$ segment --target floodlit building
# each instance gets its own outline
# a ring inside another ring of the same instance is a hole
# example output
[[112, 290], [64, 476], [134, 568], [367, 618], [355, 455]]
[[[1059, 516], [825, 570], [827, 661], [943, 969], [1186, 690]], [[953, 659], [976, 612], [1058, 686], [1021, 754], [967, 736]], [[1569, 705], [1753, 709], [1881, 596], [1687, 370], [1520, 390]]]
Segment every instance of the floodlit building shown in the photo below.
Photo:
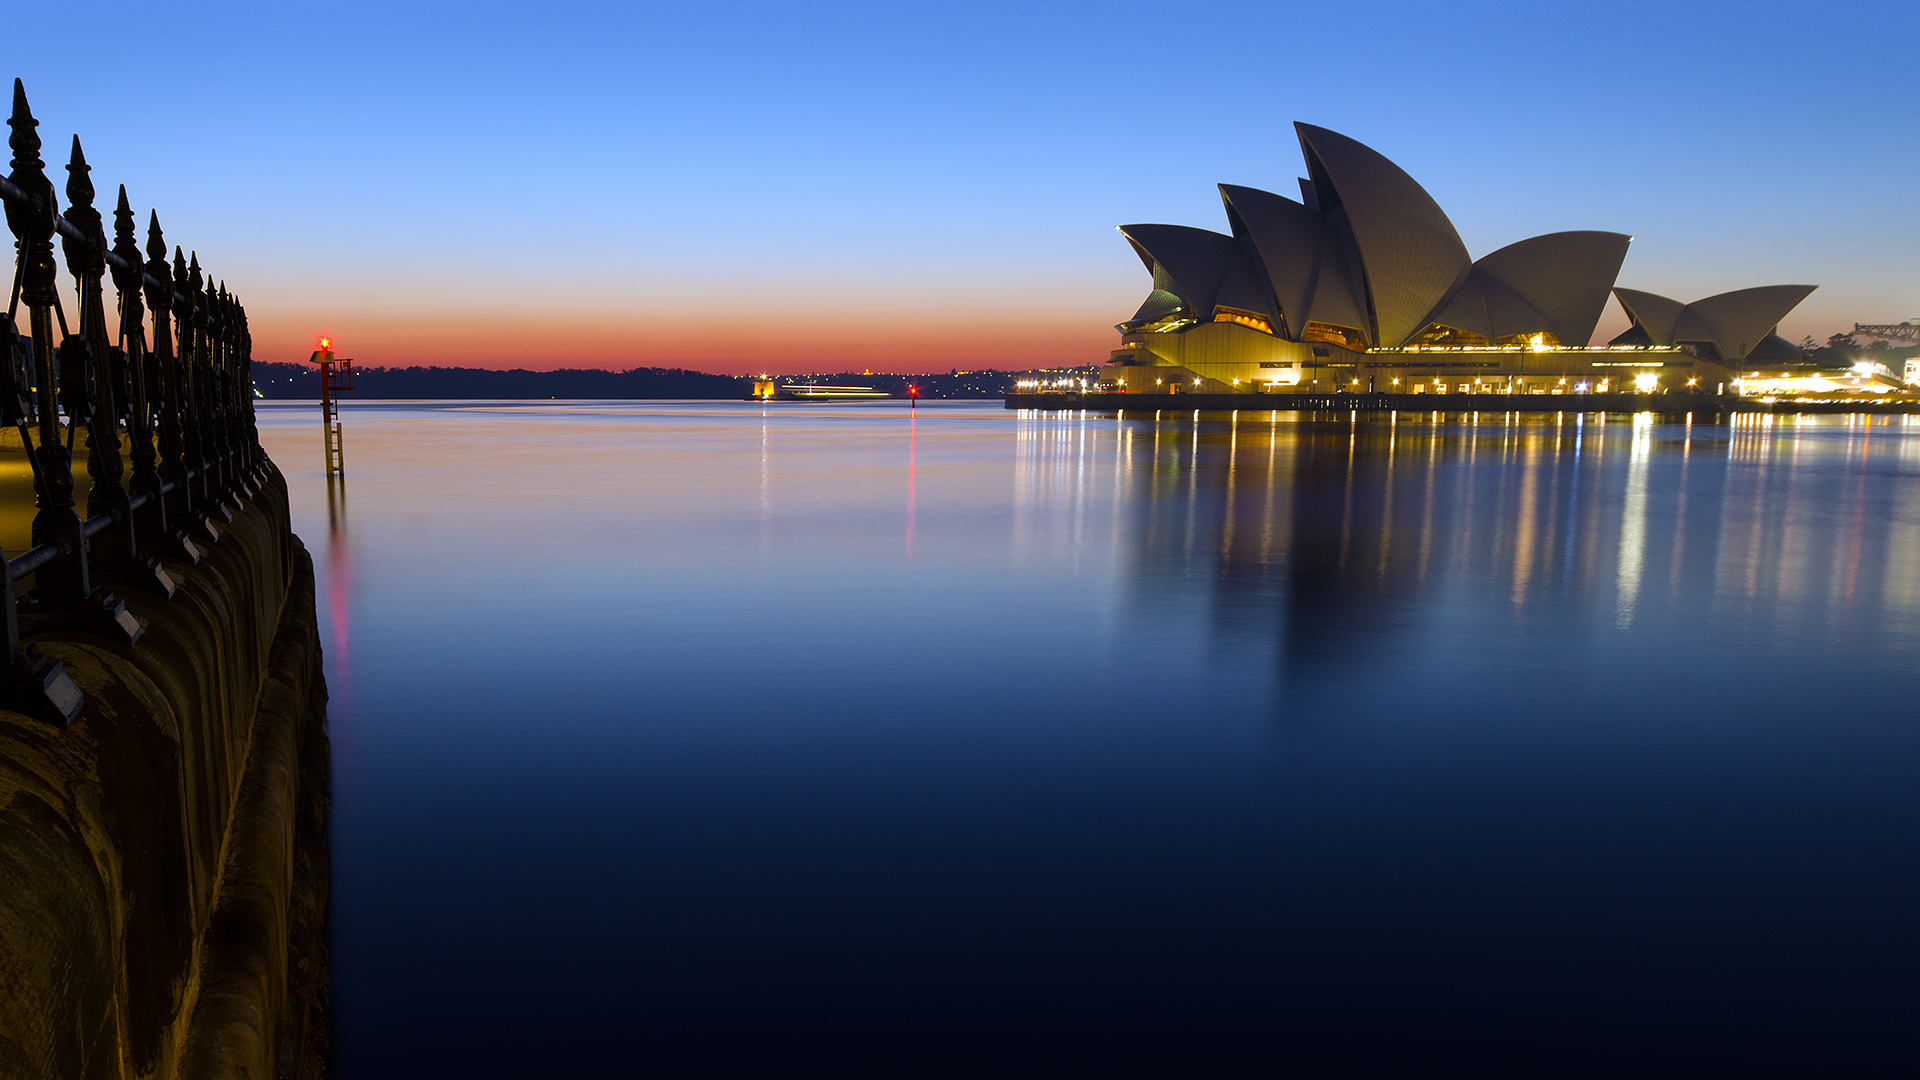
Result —
[[1905, 380], [1886, 363], [1872, 359], [1861, 359], [1839, 364], [1819, 365], [1796, 355], [1793, 361], [1779, 362], [1760, 357], [1749, 357], [1735, 381], [1736, 392], [1746, 396], [1771, 397], [1793, 395], [1813, 395], [1823, 398], [1873, 398], [1898, 393], [1906, 389]]
[[[1799, 351], [1772, 331], [1815, 286], [1787, 285], [1740, 290], [1688, 303], [1613, 286], [1632, 237], [1597, 231], [1558, 232], [1523, 240], [1473, 260], [1442, 209], [1409, 175], [1374, 150], [1333, 131], [1296, 123], [1306, 166], [1298, 200], [1256, 189], [1221, 184], [1229, 233], [1158, 223], [1119, 228], [1152, 276], [1151, 291], [1133, 317], [1117, 326], [1122, 338], [1099, 382], [1103, 389], [1132, 392], [1279, 393], [1380, 392], [1423, 393], [1572, 393], [1613, 391], [1735, 393], [1742, 366]], [[1589, 344], [1609, 295], [1617, 296], [1633, 325], [1605, 346]]]

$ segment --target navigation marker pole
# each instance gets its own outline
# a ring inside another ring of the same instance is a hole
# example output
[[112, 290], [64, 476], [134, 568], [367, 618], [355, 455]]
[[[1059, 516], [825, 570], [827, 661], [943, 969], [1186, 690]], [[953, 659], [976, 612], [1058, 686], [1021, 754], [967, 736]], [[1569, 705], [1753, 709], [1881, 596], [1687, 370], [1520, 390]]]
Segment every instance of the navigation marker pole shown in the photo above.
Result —
[[353, 359], [334, 357], [329, 337], [322, 337], [319, 342], [320, 348], [312, 354], [309, 361], [319, 365], [326, 476], [330, 478], [344, 473], [342, 443], [336, 396], [336, 392], [352, 390]]

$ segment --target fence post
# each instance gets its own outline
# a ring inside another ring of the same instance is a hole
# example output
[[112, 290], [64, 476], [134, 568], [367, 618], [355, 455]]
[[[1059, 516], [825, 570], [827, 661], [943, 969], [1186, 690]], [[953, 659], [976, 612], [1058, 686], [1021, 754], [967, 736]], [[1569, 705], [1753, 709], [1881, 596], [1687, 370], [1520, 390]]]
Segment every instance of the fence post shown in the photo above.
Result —
[[191, 279], [182, 248], [175, 244], [173, 263], [173, 312], [177, 342], [174, 369], [178, 377], [179, 392], [182, 464], [186, 475], [187, 515], [208, 538], [218, 540], [204, 511], [206, 473], [197, 421], [197, 396], [200, 374], [194, 364], [197, 341], [194, 311], [198, 282]]
[[[19, 606], [14, 587], [12, 567], [0, 551], [0, 621], [4, 626], [4, 657], [0, 659], [0, 705], [64, 729], [77, 717], [85, 700], [60, 661], [40, 653], [32, 643], [21, 643], [19, 629]], [[24, 353], [11, 316], [0, 310], [0, 360], [7, 370], [0, 372], [0, 422], [20, 428], [27, 451], [31, 456], [31, 442], [25, 440], [28, 418], [27, 383], [19, 377], [18, 364]]]
[[259, 440], [257, 414], [254, 402], [254, 388], [251, 378], [251, 337], [245, 309], [236, 299], [235, 304], [239, 330], [241, 370], [241, 392], [245, 406], [245, 443], [250, 471], [255, 475], [256, 491], [258, 485], [265, 483], [265, 477], [261, 474], [265, 456]]
[[200, 513], [210, 520], [216, 514], [229, 523], [233, 516], [224, 504], [225, 493], [219, 481], [220, 473], [213, 410], [213, 389], [214, 377], [211, 330], [208, 296], [204, 290], [205, 276], [198, 262], [196, 253], [189, 253], [188, 290], [192, 304], [193, 336], [195, 347], [190, 360], [194, 405], [192, 430], [197, 438], [202, 481], [198, 490], [201, 497]]
[[143, 261], [134, 233], [134, 217], [125, 190], [121, 185], [115, 215], [115, 237], [113, 249], [124, 265], [115, 267], [112, 274], [121, 305], [120, 335], [126, 357], [129, 397], [127, 413], [132, 492], [145, 497], [145, 505], [134, 512], [133, 526], [139, 550], [154, 554], [165, 548], [166, 524], [165, 505], [154, 457], [152, 387], [148, 374], [150, 360], [146, 346]]
[[165, 519], [188, 557], [197, 564], [201, 553], [184, 534], [191, 517], [189, 480], [186, 474], [181, 419], [181, 383], [172, 314], [176, 294], [164, 236], [155, 212], [150, 212], [145, 273], [148, 306], [153, 315], [155, 356], [152, 363], [159, 433], [159, 471], [163, 488], [172, 487], [165, 495]]
[[[80, 334], [87, 344], [82, 360], [91, 370], [67, 374], [79, 397], [91, 399], [78, 411], [87, 415], [89, 451], [86, 465], [91, 481], [87, 502], [88, 517], [111, 514], [117, 521], [88, 542], [93, 575], [103, 581], [132, 581], [138, 559], [129, 493], [123, 485], [114, 358], [105, 320], [102, 286], [106, 268], [106, 243], [102, 216], [93, 206], [95, 192], [78, 135], [73, 138], [67, 187], [69, 207], [62, 216], [86, 238], [80, 241], [69, 235], [62, 237], [68, 270], [78, 283]], [[74, 409], [69, 406], [69, 423], [79, 422]]]
[[231, 477], [237, 497], [249, 500], [257, 498], [258, 488], [251, 469], [251, 448], [249, 442], [251, 407], [251, 382], [247, 374], [243, 324], [238, 303], [222, 282], [220, 291], [227, 356], [227, 391], [225, 396]]
[[34, 545], [55, 543], [63, 556], [36, 574], [36, 592], [43, 603], [76, 604], [91, 592], [81, 521], [74, 511], [74, 489], [70, 453], [62, 443], [56, 390], [58, 372], [53, 345], [53, 322], [58, 299], [52, 239], [56, 226], [54, 193], [39, 155], [41, 143], [21, 83], [16, 79], [9, 145], [13, 152], [11, 182], [27, 194], [32, 203], [23, 207], [9, 201], [6, 218], [19, 246], [19, 291], [29, 308], [37, 394], [39, 445], [29, 449], [39, 464], [38, 509], [31, 528]]
[[214, 502], [224, 516], [231, 518], [230, 500], [236, 507], [239, 501], [233, 494], [232, 462], [227, 437], [227, 416], [226, 335], [225, 312], [210, 273], [206, 278], [203, 305], [206, 320], [207, 368], [210, 376], [207, 389], [208, 436], [212, 466]]
[[57, 315], [66, 330], [64, 312], [60, 309], [51, 237], [56, 229], [54, 191], [39, 157], [40, 141], [20, 82], [16, 79], [9, 145], [13, 151], [11, 182], [30, 197], [26, 206], [9, 201], [7, 215], [20, 247], [20, 295], [30, 308], [38, 402], [39, 445], [29, 450], [37, 464], [37, 512], [31, 529], [34, 546], [52, 546], [59, 555], [34, 573], [33, 610], [65, 620], [77, 619], [83, 629], [131, 644], [141, 635], [139, 623], [111, 593], [93, 593], [82, 521], [75, 512], [70, 445], [62, 445], [56, 391], [62, 366], [66, 366], [70, 432], [91, 406], [84, 379], [90, 372], [86, 337], [68, 334], [61, 344], [57, 361], [52, 343], [53, 318]]

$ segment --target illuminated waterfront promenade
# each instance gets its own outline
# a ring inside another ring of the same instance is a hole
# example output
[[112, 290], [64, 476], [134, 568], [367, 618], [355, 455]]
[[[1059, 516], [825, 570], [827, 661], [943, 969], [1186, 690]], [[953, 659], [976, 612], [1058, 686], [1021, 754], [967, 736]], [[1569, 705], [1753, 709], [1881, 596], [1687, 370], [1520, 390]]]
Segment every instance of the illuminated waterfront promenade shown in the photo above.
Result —
[[1008, 394], [1004, 403], [1009, 409], [1115, 411], [1317, 411], [1499, 413], [1640, 413], [1709, 416], [1749, 413], [1805, 413], [1920, 414], [1920, 401], [1909, 398], [1876, 399], [1779, 399], [1667, 393], [1642, 394], [1616, 393], [1519, 394], [1461, 393], [1434, 395], [1375, 393], [1299, 394], [1273, 395], [1196, 393], [1155, 394], [1052, 391]]

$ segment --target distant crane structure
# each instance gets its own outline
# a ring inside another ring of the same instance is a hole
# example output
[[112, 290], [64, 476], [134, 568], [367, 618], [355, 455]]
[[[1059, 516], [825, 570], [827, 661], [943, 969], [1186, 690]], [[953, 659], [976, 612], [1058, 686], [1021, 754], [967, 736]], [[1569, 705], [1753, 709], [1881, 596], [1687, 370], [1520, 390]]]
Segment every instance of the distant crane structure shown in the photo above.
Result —
[[344, 473], [341, 425], [339, 424], [337, 393], [352, 390], [353, 360], [348, 358], [336, 358], [331, 348], [330, 338], [322, 337], [319, 342], [320, 348], [313, 353], [309, 360], [319, 366], [326, 476], [330, 478]]
[[1904, 321], [1898, 324], [1855, 324], [1852, 334], [1856, 336], [1863, 336], [1903, 342], [1911, 344], [1920, 344], [1920, 321]]

